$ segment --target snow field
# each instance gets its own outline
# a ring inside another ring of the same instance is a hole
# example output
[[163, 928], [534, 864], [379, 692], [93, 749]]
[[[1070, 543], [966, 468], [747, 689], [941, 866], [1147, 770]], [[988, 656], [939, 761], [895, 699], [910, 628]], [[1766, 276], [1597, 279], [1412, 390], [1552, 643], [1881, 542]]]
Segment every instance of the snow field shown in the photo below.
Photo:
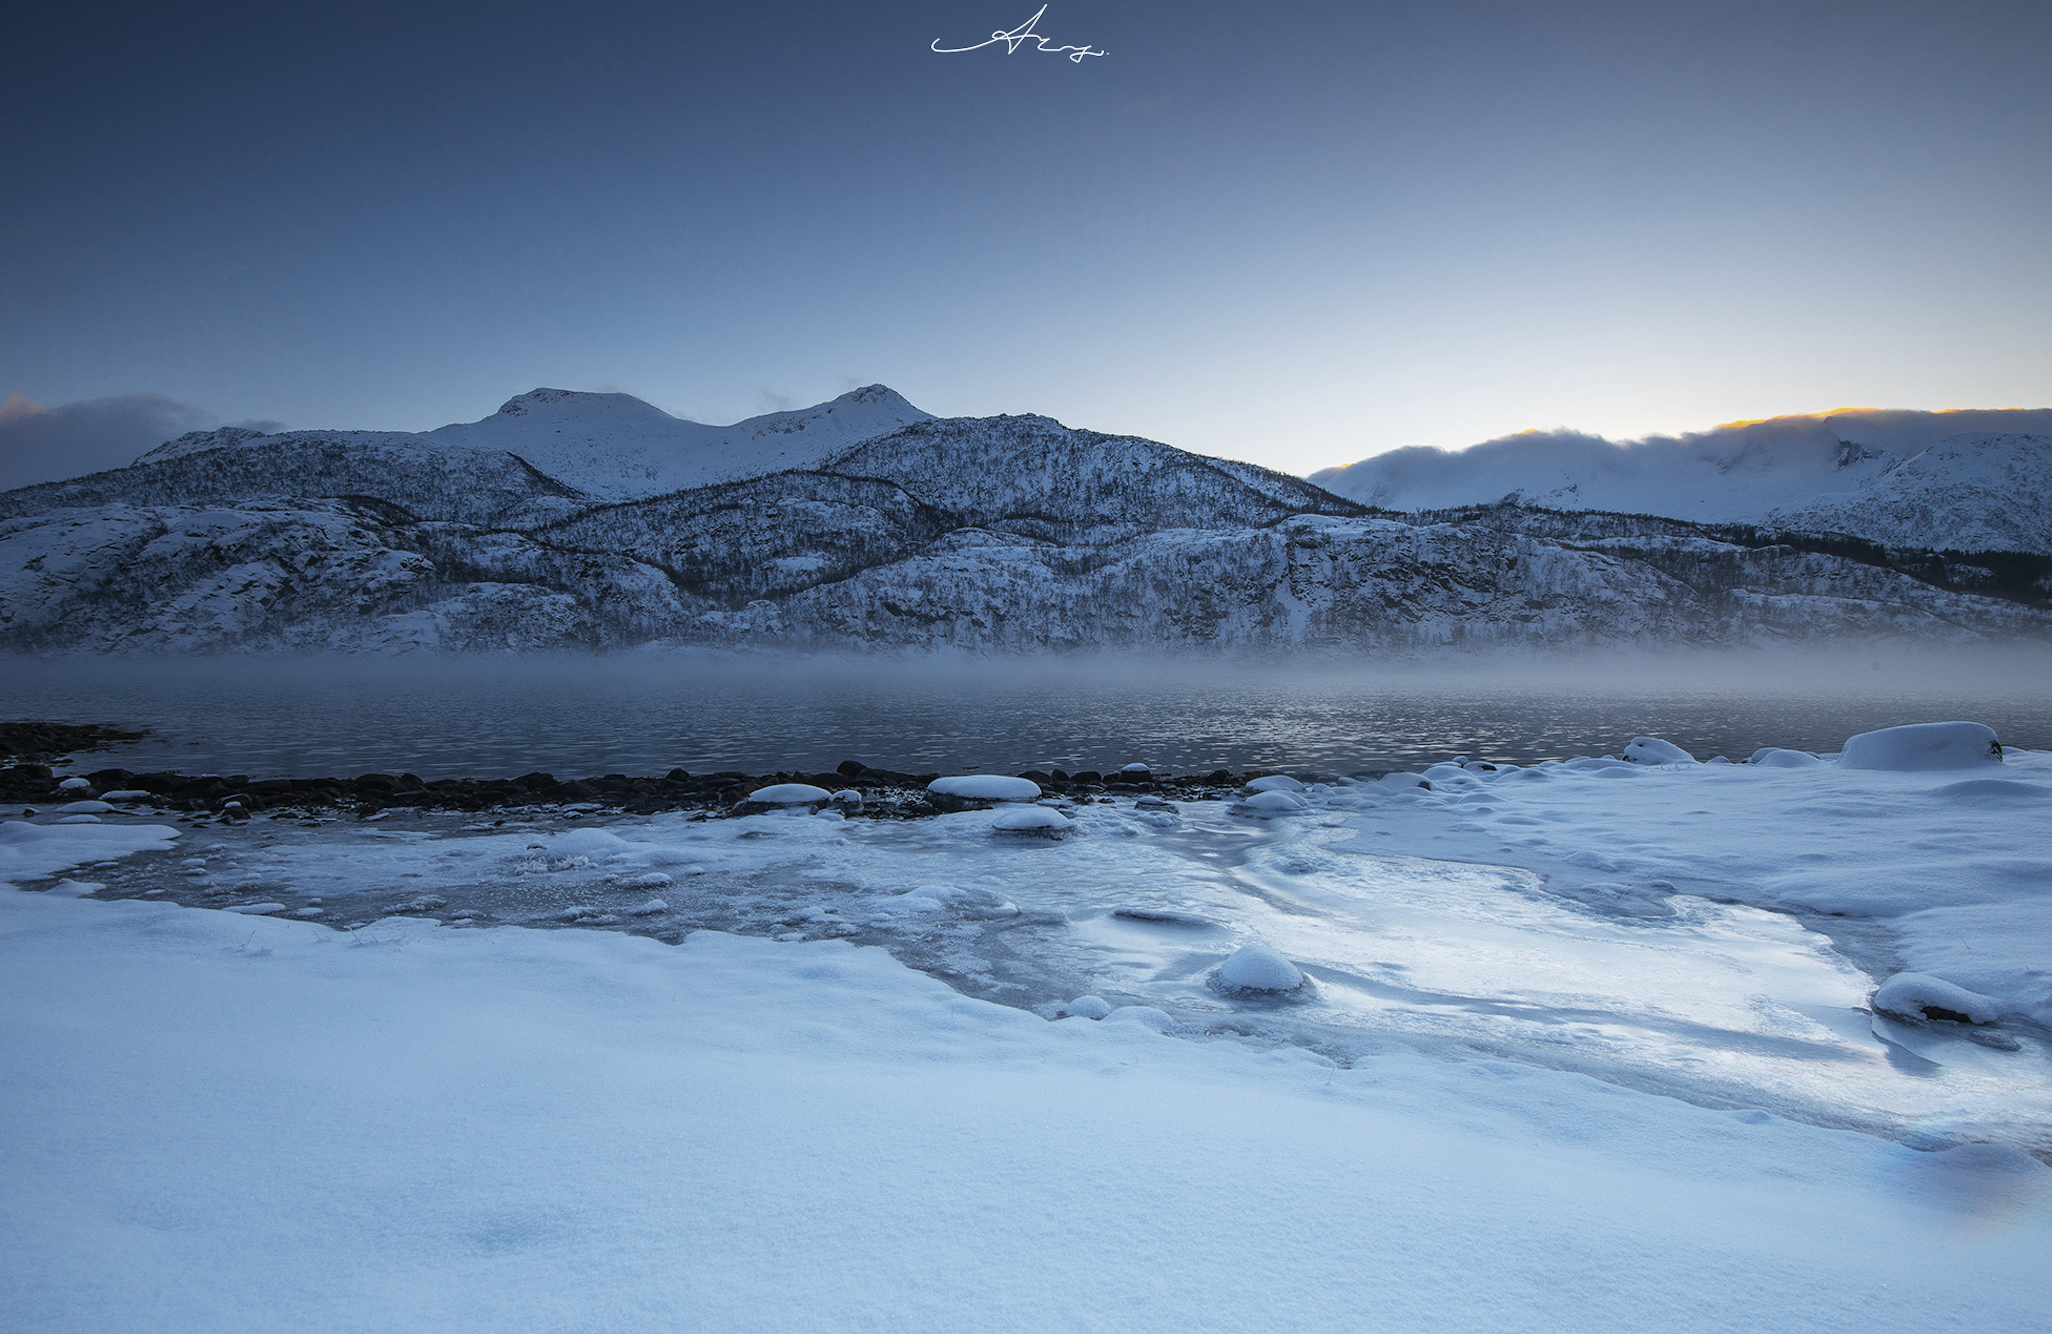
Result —
[[2046, 1169], [2013, 1151], [1980, 1147], [1926, 1155], [1877, 1139], [1655, 1098], [1553, 1070], [1391, 1053], [1343, 1071], [1311, 1053], [1159, 1036], [1147, 1022], [1058, 1021], [966, 998], [873, 950], [696, 934], [678, 948], [604, 932], [460, 931], [395, 921], [347, 937], [318, 926], [135, 903], [103, 904], [0, 891], [5, 1213], [9, 1234], [0, 1318], [17, 1330], [842, 1329], [1396, 1330], [1625, 1329], [1977, 1330], [2036, 1327], [2048, 1311]]

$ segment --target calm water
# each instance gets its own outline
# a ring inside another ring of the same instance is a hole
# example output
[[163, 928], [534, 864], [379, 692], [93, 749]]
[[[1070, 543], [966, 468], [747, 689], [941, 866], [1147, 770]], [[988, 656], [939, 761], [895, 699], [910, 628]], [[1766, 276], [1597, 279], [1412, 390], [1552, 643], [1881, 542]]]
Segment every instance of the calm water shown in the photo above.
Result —
[[570, 777], [614, 772], [823, 770], [847, 758], [905, 771], [1104, 769], [1139, 760], [1174, 773], [1253, 768], [1346, 772], [1416, 767], [1457, 754], [1518, 762], [1614, 751], [1636, 735], [1659, 735], [1698, 754], [1743, 757], [1766, 744], [1829, 752], [1854, 733], [1897, 723], [1968, 717], [1992, 725], [2007, 744], [2052, 749], [2052, 675], [2043, 656], [1997, 662], [1885, 661], [1627, 661], [1391, 670], [1204, 668], [1131, 659], [1065, 660], [999, 666], [871, 660], [751, 662], [682, 657], [512, 660], [201, 660], [14, 659], [1, 662], [0, 716], [150, 728], [147, 741], [94, 755], [91, 765], [273, 776], [412, 771], [426, 777], [513, 775], [539, 769]]

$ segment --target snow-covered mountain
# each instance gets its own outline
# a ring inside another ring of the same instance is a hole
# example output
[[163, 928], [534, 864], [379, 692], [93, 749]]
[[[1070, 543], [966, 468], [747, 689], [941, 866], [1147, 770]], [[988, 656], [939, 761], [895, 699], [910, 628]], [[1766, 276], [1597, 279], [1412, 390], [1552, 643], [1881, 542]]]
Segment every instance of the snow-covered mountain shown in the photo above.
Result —
[[1734, 424], [1695, 434], [1621, 442], [1568, 432], [1527, 432], [1456, 451], [1409, 447], [1312, 474], [1311, 480], [1366, 504], [1403, 511], [1442, 509], [1514, 499], [1523, 504], [1563, 510], [1650, 514], [1711, 523], [1738, 522], [1833, 529], [1889, 544], [1966, 550], [2015, 549], [2052, 554], [2046, 502], [2052, 486], [2052, 410], [1889, 411], [1852, 410]]
[[[137, 461], [143, 467], [205, 457], [207, 471], [224, 467], [234, 474], [219, 494], [245, 494], [254, 475], [274, 476], [277, 494], [369, 494], [400, 503], [423, 492], [416, 486], [381, 488], [375, 477], [396, 470], [403, 475], [431, 469], [453, 477], [482, 466], [487, 488], [502, 489], [512, 459], [549, 479], [549, 492], [608, 502], [640, 498], [719, 481], [811, 466], [838, 449], [930, 417], [892, 390], [876, 384], [809, 408], [760, 416], [727, 427], [678, 419], [628, 394], [539, 389], [517, 396], [481, 422], [448, 425], [425, 433], [303, 431], [264, 435], [237, 428], [191, 433], [151, 450]], [[435, 508], [479, 517], [485, 508], [442, 496], [447, 486], [428, 486]], [[77, 483], [56, 483], [54, 496], [86, 495]], [[157, 476], [185, 478], [193, 471], [158, 468]], [[511, 495], [522, 500], [536, 488], [515, 483]], [[195, 500], [204, 484], [182, 483]], [[322, 478], [345, 479], [322, 491]]]
[[1666, 520], [1560, 515], [1514, 506], [1454, 515], [1382, 515], [1302, 480], [1133, 438], [1070, 429], [1042, 416], [922, 421], [818, 456], [810, 466], [605, 504], [504, 449], [366, 434], [231, 438], [154, 453], [129, 469], [0, 495], [0, 646], [29, 650], [523, 649], [671, 643], [728, 647], [1039, 649], [1102, 647], [1405, 654], [1464, 648], [1612, 643], [1746, 643], [1873, 635], [1962, 640], [2052, 634], [2043, 569], [1906, 563]]

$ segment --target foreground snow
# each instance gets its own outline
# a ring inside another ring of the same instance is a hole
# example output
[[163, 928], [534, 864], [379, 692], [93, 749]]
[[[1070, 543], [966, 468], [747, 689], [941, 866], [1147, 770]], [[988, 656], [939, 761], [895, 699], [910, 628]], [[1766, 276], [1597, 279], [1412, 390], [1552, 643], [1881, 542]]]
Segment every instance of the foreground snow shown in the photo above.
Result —
[[521, 1328], [884, 1329], [1955, 1329], [2030, 1328], [2047, 1314], [2045, 1169], [2015, 1151], [1976, 1146], [1928, 1155], [1870, 1137], [1656, 1099], [1556, 1071], [1391, 1054], [1345, 1071], [1297, 1048], [1265, 1052], [1161, 1037], [1146, 1023], [1041, 1018], [961, 996], [872, 950], [697, 934], [679, 948], [610, 933], [456, 932], [409, 921], [346, 936], [312, 925], [8, 893], [4, 899], [8, 1253], [0, 1308], [10, 1329], [192, 1330]]
[[[0, 1203], [10, 1244], [0, 1267], [0, 1323], [11, 1329], [1629, 1329], [1976, 1330], [2038, 1328], [2052, 1315], [2052, 1173], [2028, 1155], [2052, 1125], [2043, 1030], [2052, 1013], [2042, 962], [2052, 941], [2052, 754], [2016, 753], [1963, 773], [1587, 760], [1525, 769], [1440, 767], [1375, 783], [1305, 783], [1298, 811], [1234, 817], [1222, 803], [1074, 805], [1066, 839], [992, 838], [997, 811], [882, 824], [802, 809], [699, 824], [667, 816], [594, 828], [221, 830], [190, 836], [109, 811], [82, 825], [0, 824], [0, 876], [46, 892], [0, 891]], [[1867, 1011], [1875, 980], [1913, 972], [1921, 997], [1969, 990], [2016, 1050]], [[460, 926], [463, 920], [667, 923], [712, 904], [785, 941], [695, 931], [675, 946], [617, 932]], [[77, 897], [143, 869], [254, 915]], [[964, 995], [886, 954], [819, 934], [871, 939], [1006, 1006]], [[288, 909], [344, 923], [374, 911], [355, 931], [261, 915]], [[383, 916], [402, 892], [439, 918]]]

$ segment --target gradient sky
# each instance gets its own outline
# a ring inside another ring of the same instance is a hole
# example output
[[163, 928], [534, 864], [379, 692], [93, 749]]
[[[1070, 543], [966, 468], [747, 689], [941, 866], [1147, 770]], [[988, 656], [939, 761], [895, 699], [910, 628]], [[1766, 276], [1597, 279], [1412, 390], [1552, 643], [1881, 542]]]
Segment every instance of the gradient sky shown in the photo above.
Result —
[[[677, 414], [721, 423], [882, 381], [940, 415], [1029, 411], [1300, 472], [1408, 444], [1460, 445], [1527, 427], [1571, 426], [1616, 437], [1851, 404], [1930, 408], [2052, 405], [2052, 8], [2042, 4], [1162, 3], [1050, 0], [1040, 33], [1109, 52], [1078, 62], [1028, 50], [933, 54], [1027, 19], [1035, 3], [439, 5], [48, 7], [13, 21], [0, 100], [9, 152], [0, 246], [0, 390], [48, 407], [148, 393], [207, 419], [414, 430], [480, 417], [532, 386], [626, 390]], [[78, 407], [73, 437], [38, 436], [50, 477], [84, 471], [92, 409]]]

